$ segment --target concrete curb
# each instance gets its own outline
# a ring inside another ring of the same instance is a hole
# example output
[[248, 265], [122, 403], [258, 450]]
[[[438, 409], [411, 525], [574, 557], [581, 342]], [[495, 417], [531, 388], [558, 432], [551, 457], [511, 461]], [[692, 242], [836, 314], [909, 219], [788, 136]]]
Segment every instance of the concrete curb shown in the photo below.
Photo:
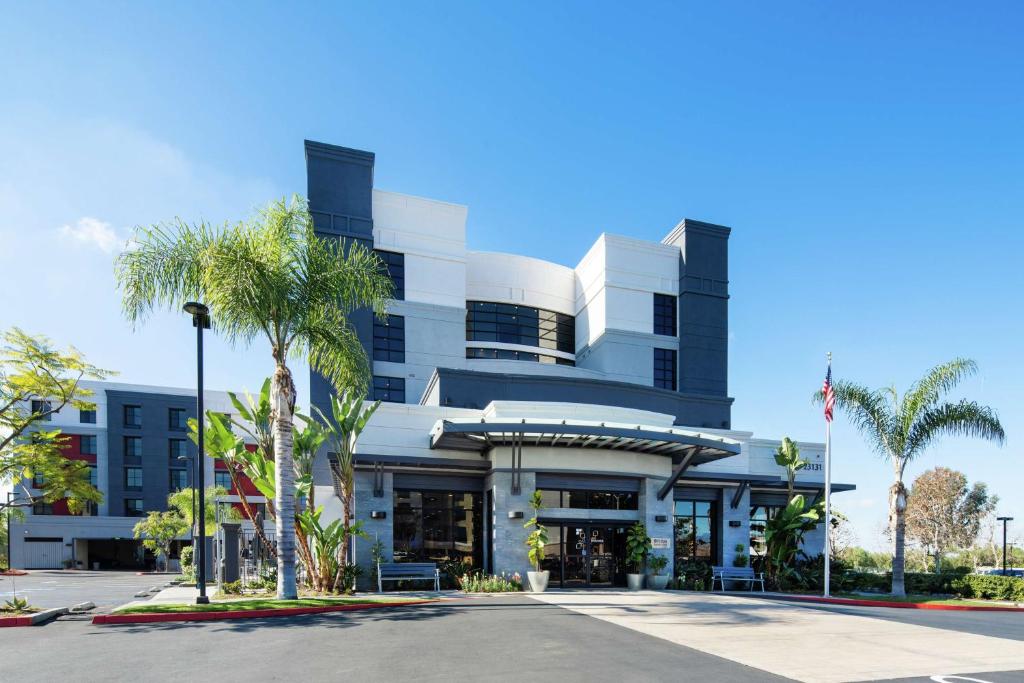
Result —
[[47, 622], [57, 617], [68, 613], [70, 608], [66, 607], [60, 608], [53, 608], [20, 617], [6, 618], [0, 619], [0, 627], [36, 626]]
[[1024, 612], [1024, 608], [1000, 606], [946, 605], [930, 603], [909, 603], [891, 602], [880, 600], [841, 598], [828, 598], [813, 596], [752, 595], [752, 597], [772, 600], [853, 606], [862, 606], [892, 608], [897, 609], [914, 609], [948, 611]]
[[96, 625], [155, 623], [197, 621], [214, 621], [240, 619], [285, 617], [346, 611], [355, 611], [430, 603], [436, 601], [430, 600], [417, 600], [385, 603], [346, 604], [273, 609], [162, 613], [96, 615], [91, 622]]

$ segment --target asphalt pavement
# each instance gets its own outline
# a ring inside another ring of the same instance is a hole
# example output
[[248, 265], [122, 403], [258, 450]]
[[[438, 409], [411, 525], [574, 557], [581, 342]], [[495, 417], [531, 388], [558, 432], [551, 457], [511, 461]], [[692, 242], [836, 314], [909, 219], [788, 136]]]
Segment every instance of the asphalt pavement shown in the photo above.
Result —
[[136, 593], [154, 586], [161, 586], [170, 579], [170, 575], [153, 575], [139, 576], [134, 572], [65, 570], [31, 570], [27, 576], [0, 576], [0, 603], [10, 600], [14, 594], [27, 599], [32, 606], [45, 608], [70, 606], [90, 601], [96, 604], [98, 609], [108, 609], [133, 600]]

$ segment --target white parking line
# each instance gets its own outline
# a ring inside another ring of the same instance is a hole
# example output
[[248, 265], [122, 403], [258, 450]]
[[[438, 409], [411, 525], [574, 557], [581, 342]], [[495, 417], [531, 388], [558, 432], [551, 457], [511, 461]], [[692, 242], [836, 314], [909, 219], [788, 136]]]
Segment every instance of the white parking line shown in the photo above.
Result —
[[934, 675], [929, 678], [936, 683], [955, 683], [958, 681], [966, 681], [972, 683], [994, 683], [991, 681], [969, 677], [953, 675]]

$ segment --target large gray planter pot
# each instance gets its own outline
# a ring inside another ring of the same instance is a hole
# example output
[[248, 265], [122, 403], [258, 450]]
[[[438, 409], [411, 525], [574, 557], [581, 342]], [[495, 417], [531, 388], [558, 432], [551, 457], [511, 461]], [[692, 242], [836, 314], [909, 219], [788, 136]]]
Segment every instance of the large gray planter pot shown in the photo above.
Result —
[[669, 579], [668, 575], [648, 575], [647, 580], [648, 588], [655, 590], [662, 590], [666, 589]]
[[635, 574], [631, 573], [627, 575], [627, 588], [631, 591], [637, 591], [642, 590], [644, 581], [644, 574]]
[[527, 572], [528, 583], [532, 592], [540, 593], [545, 591], [548, 585], [550, 574], [551, 573], [547, 570], [539, 572], [531, 571]]

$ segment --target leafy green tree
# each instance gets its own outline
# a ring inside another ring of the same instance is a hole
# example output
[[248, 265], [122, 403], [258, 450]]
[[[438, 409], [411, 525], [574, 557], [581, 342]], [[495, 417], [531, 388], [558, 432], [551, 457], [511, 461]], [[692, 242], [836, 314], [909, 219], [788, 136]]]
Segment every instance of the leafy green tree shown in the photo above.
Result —
[[789, 437], [784, 437], [774, 456], [776, 464], [785, 469], [787, 477], [787, 505], [778, 510], [765, 524], [765, 542], [766, 546], [765, 567], [766, 578], [774, 584], [782, 586], [799, 582], [800, 578], [797, 572], [796, 562], [803, 536], [817, 526], [824, 517], [824, 502], [809, 503], [802, 494], [795, 494], [796, 473], [809, 463], [801, 457], [799, 447]]
[[369, 364], [349, 315], [359, 309], [369, 308], [382, 317], [393, 288], [376, 254], [358, 244], [317, 237], [305, 199], [296, 197], [289, 203], [283, 200], [272, 203], [247, 222], [216, 229], [205, 223], [190, 225], [178, 219], [172, 224], [138, 229], [133, 247], [119, 256], [116, 271], [126, 317], [136, 325], [156, 308], [178, 310], [189, 300], [199, 300], [210, 306], [214, 329], [231, 342], [249, 343], [260, 337], [269, 342], [274, 369], [270, 394], [276, 494], [276, 532], [278, 543], [278, 598], [291, 599], [297, 596], [295, 569], [295, 505], [292, 433], [296, 391], [287, 359], [303, 357], [339, 391], [350, 388], [362, 391], [369, 377]]
[[[2, 334], [0, 350], [0, 483], [22, 488], [25, 495], [0, 500], [0, 511], [31, 506], [35, 502], [52, 502], [66, 498], [71, 512], [82, 512], [88, 503], [99, 503], [102, 495], [89, 482], [89, 468], [86, 463], [65, 458], [62, 451], [68, 440], [59, 429], [42, 429], [51, 416], [68, 406], [78, 409], [94, 409], [96, 405], [88, 400], [92, 391], [80, 385], [83, 379], [103, 379], [113, 374], [88, 363], [77, 349], [57, 350], [46, 337], [33, 337], [15, 326]], [[41, 485], [42, 495], [32, 495], [25, 483], [35, 478]]]
[[[354, 458], [356, 442], [372, 416], [380, 405], [380, 400], [365, 406], [364, 399], [352, 392], [345, 391], [331, 399], [331, 420], [325, 420], [326, 430], [335, 448], [336, 456], [330, 464], [336, 487], [336, 491], [342, 503], [342, 517], [343, 543], [341, 549], [341, 565], [345, 567], [350, 561], [348, 555], [351, 539], [353, 535], [354, 497]], [[342, 575], [339, 571], [337, 579]]]
[[158, 562], [162, 561], [166, 569], [166, 560], [170, 555], [172, 542], [189, 531], [190, 525], [175, 509], [168, 511], [152, 511], [135, 525], [133, 530], [135, 539], [142, 538], [143, 546], [158, 555]]
[[915, 479], [909, 492], [906, 514], [907, 532], [910, 537], [932, 553], [935, 560], [935, 572], [941, 572], [942, 559], [946, 552], [955, 548], [968, 548], [975, 543], [984, 517], [994, 510], [998, 501], [998, 496], [989, 496], [987, 486], [979, 482], [968, 488], [967, 477], [961, 472], [943, 467], [937, 467], [924, 472]]
[[[168, 495], [168, 512], [175, 514], [183, 520], [186, 526], [186, 530], [193, 528], [195, 524], [194, 517], [193, 496], [191, 488], [182, 488]], [[217, 532], [217, 500], [228, 495], [228, 491], [224, 487], [211, 486], [206, 488], [204, 513], [205, 517], [205, 536], [212, 536]], [[241, 515], [232, 507], [228, 506], [222, 509], [220, 521], [240, 521]]]
[[[965, 378], [978, 372], [973, 360], [958, 358], [933, 368], [901, 396], [894, 387], [871, 390], [862, 385], [842, 380], [836, 381], [833, 386], [836, 409], [846, 413], [873, 450], [888, 461], [893, 468], [894, 482], [889, 491], [889, 521], [894, 547], [892, 569], [892, 594], [901, 596], [905, 595], [904, 577], [907, 494], [903, 479], [906, 466], [921, 455], [943, 435], [981, 438], [1003, 444], [1005, 434], [996, 414], [991, 408], [966, 399], [954, 402], [946, 401], [945, 397]], [[814, 397], [819, 404], [824, 400], [820, 389]]]

